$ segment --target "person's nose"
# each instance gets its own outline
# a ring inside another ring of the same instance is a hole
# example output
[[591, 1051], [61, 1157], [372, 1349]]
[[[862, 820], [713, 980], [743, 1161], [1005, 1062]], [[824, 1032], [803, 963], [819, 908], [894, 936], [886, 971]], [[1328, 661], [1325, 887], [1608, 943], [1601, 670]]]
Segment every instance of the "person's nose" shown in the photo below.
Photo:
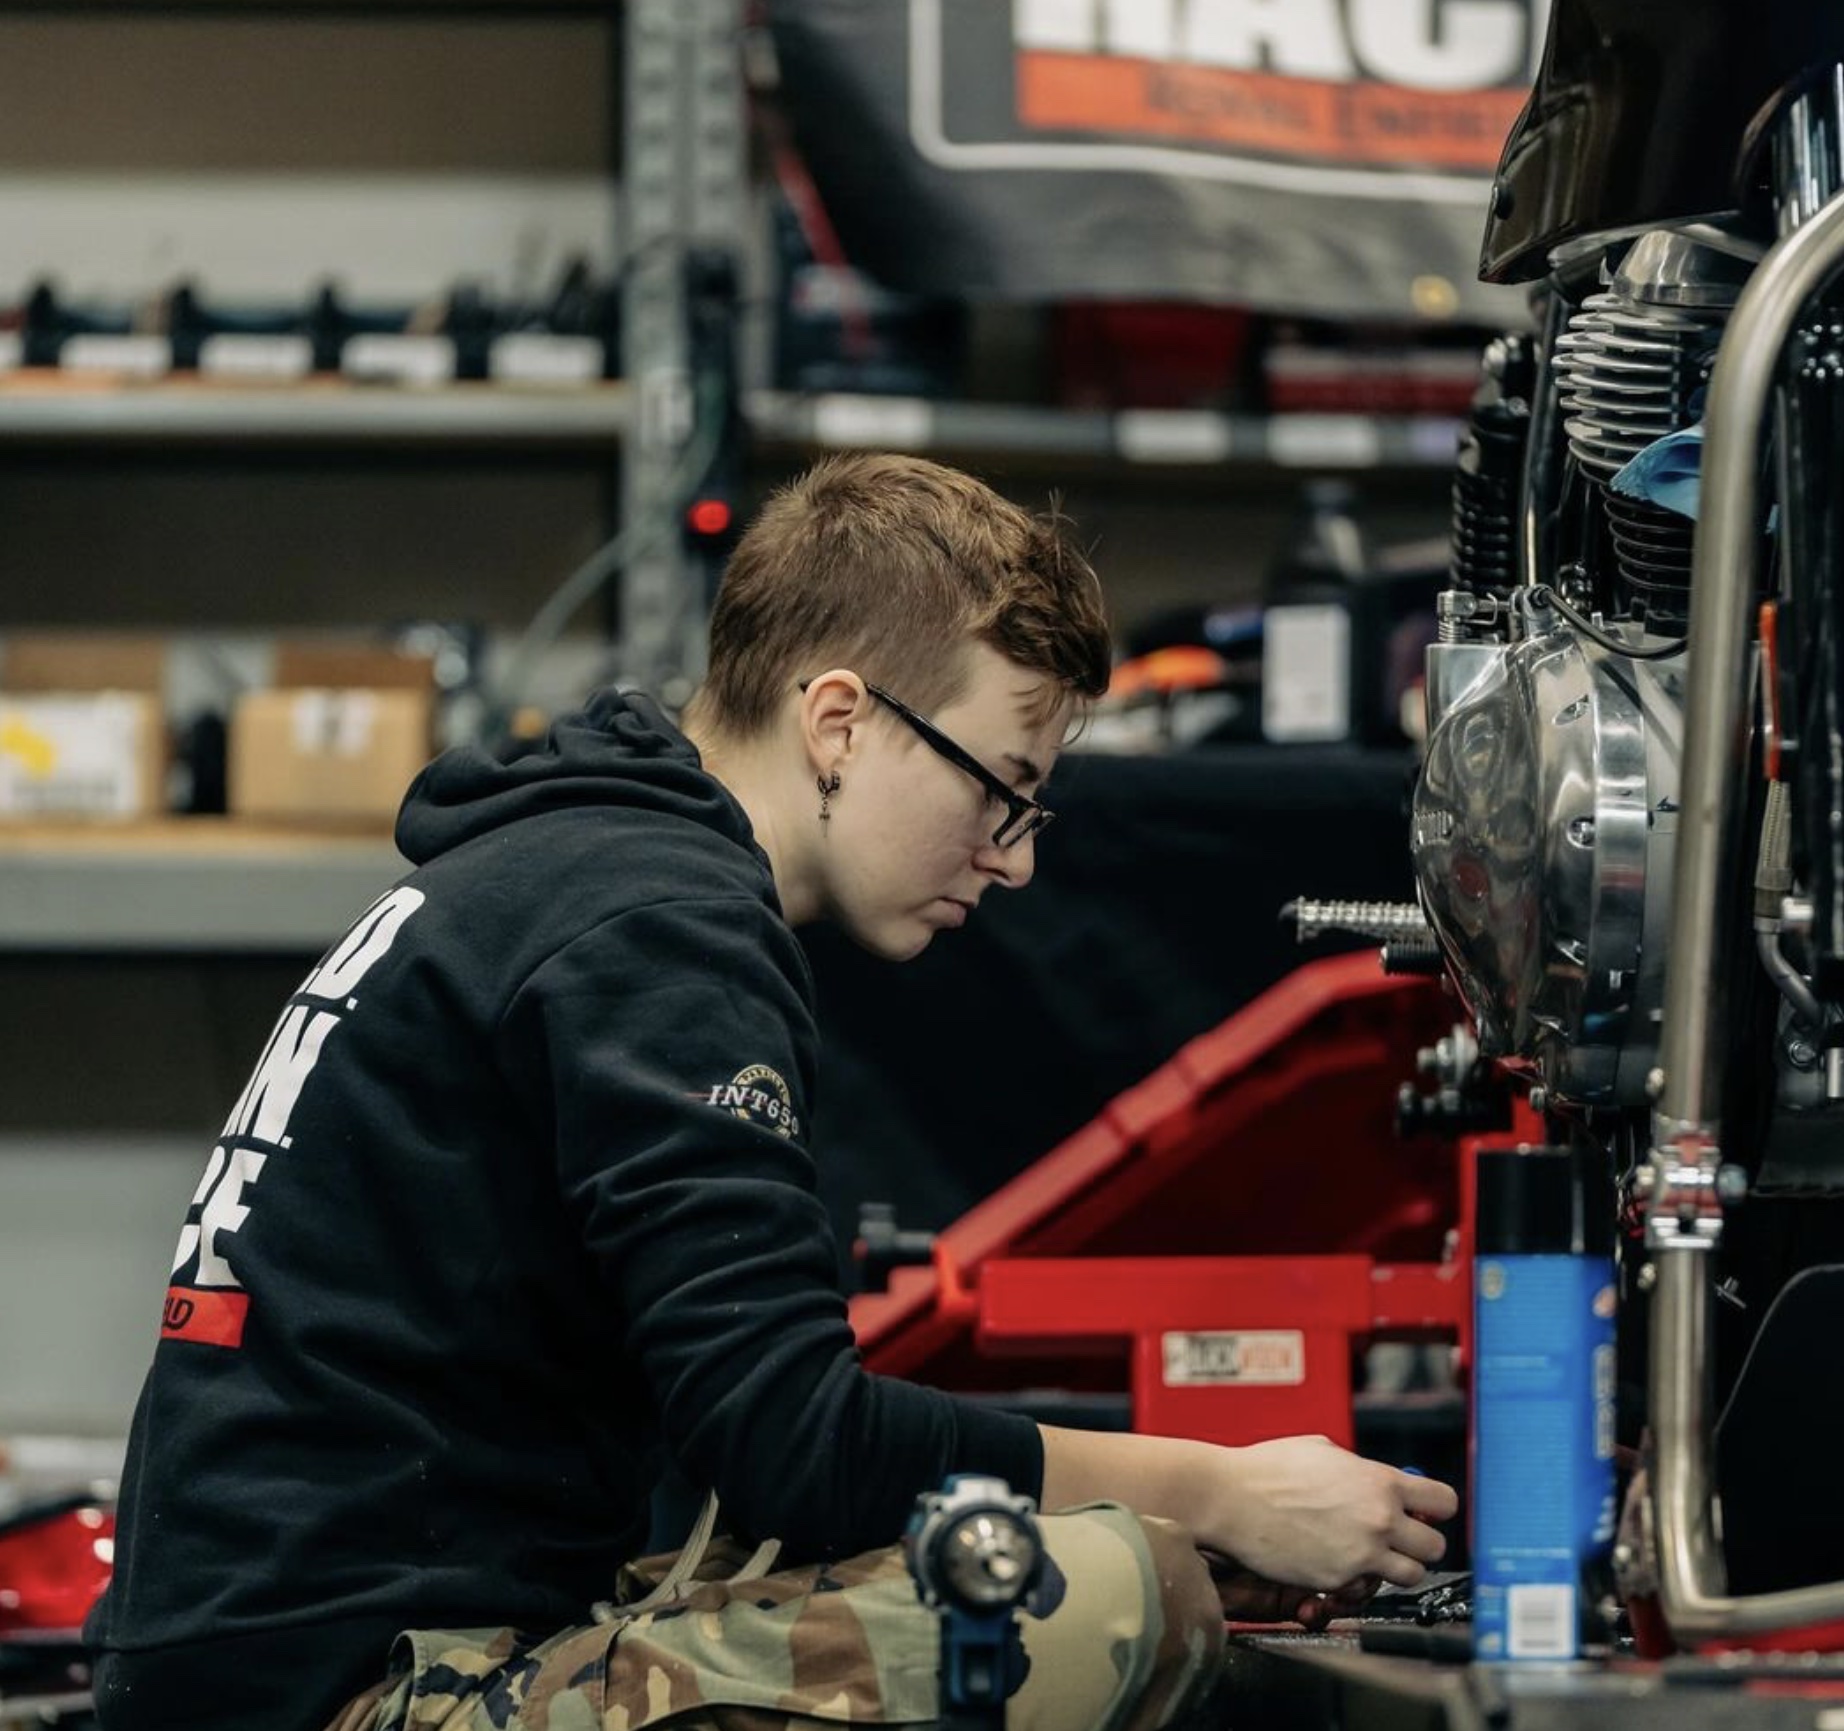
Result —
[[1020, 889], [1030, 882], [1035, 870], [1035, 838], [1028, 834], [1014, 845], [1003, 848], [989, 842], [975, 857], [975, 866], [1001, 888]]

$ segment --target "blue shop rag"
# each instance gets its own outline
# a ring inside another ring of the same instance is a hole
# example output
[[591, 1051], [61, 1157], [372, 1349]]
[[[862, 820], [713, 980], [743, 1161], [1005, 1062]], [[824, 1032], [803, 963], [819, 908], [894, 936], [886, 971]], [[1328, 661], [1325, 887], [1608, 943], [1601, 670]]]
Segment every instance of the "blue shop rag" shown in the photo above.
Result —
[[1617, 492], [1658, 505], [1693, 520], [1698, 518], [1703, 427], [1700, 423], [1662, 437], [1639, 452], [1614, 476], [1612, 484]]

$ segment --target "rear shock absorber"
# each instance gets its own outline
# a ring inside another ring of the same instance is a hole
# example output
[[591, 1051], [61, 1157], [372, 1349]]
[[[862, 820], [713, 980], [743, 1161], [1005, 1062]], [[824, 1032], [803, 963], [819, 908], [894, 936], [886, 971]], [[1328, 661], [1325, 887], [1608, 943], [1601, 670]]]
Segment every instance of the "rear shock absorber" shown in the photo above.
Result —
[[1534, 346], [1526, 335], [1508, 334], [1493, 340], [1485, 349], [1480, 380], [1459, 445], [1452, 490], [1452, 582], [1458, 589], [1503, 600], [1518, 582], [1518, 537], [1520, 530], [1520, 488], [1531, 424], [1531, 401], [1536, 382]]

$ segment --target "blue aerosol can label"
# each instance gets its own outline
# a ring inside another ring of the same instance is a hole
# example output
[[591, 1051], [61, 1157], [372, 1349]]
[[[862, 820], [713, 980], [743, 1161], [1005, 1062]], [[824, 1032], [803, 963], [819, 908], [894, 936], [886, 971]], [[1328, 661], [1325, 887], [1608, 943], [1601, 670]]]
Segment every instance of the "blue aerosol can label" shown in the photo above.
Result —
[[1481, 1660], [1567, 1660], [1581, 1653], [1585, 1573], [1611, 1547], [1614, 1531], [1615, 1294], [1611, 1258], [1590, 1254], [1481, 1254], [1475, 1261], [1473, 1456], [1474, 1649]]

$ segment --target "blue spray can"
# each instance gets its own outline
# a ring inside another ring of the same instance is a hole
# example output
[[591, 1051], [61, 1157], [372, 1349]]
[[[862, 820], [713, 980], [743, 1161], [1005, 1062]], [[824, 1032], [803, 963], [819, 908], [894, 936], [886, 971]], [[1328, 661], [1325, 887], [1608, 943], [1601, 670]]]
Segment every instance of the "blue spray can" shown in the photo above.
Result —
[[1612, 1199], [1583, 1178], [1582, 1159], [1565, 1148], [1482, 1150], [1478, 1157], [1474, 1284], [1474, 1351], [1471, 1431], [1475, 1656], [1482, 1660], [1566, 1660], [1580, 1656], [1593, 1580], [1602, 1573], [1614, 1534], [1615, 1306]]

